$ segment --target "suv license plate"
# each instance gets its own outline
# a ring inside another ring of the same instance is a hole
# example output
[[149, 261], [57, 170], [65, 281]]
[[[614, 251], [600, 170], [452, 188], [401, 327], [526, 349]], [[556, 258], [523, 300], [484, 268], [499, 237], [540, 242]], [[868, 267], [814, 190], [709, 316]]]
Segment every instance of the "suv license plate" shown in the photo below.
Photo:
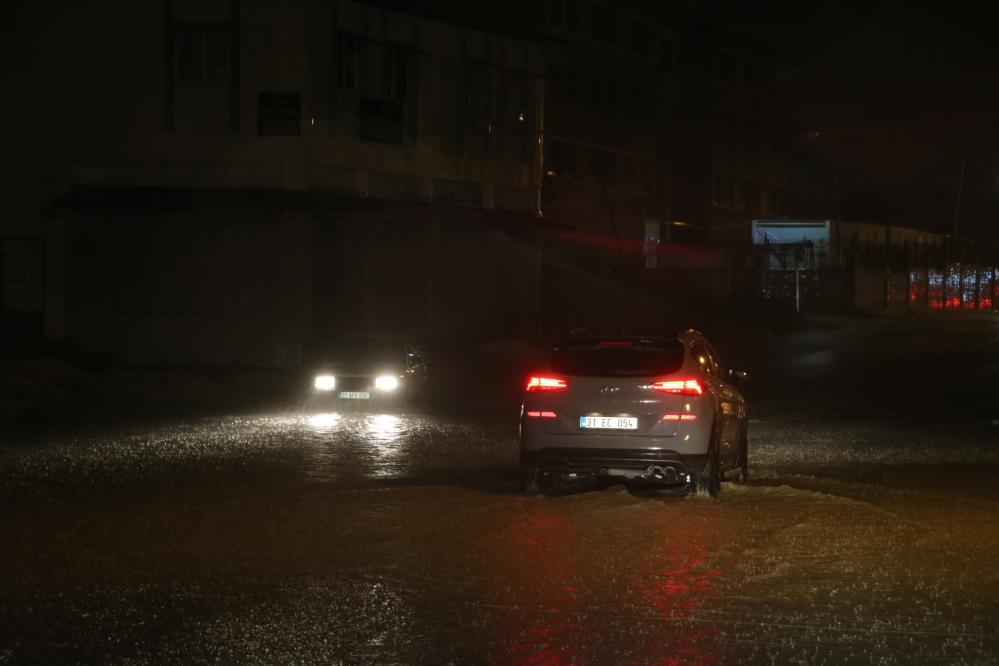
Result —
[[637, 430], [638, 426], [638, 421], [637, 417], [614, 417], [592, 416], [580, 416], [580, 429], [608, 429], [631, 430]]
[[370, 392], [340, 392], [338, 396], [342, 399], [361, 399], [365, 400], [370, 399]]

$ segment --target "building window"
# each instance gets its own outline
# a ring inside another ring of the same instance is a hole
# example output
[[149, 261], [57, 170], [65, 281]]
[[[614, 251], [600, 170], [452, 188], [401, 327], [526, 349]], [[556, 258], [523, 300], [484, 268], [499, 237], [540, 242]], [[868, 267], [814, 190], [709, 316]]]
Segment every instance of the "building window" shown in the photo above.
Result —
[[369, 98], [360, 98], [359, 103], [360, 136], [363, 140], [386, 143], [402, 143], [403, 123], [402, 102]]
[[752, 90], [770, 96], [777, 96], [777, 73], [775, 69], [757, 62], [747, 62], [746, 67], [746, 85]]
[[579, 94], [579, 76], [577, 72], [570, 70], [564, 71], [563, 82], [564, 101], [568, 104], [573, 105], [578, 105], [580, 97]]
[[743, 210], [747, 207], [748, 197], [747, 187], [748, 183], [740, 179], [733, 179], [732, 194], [733, 194], [732, 207], [738, 210]]
[[769, 213], [777, 215], [784, 215], [786, 212], [786, 191], [784, 188], [777, 186], [769, 186]]
[[228, 25], [202, 26], [187, 26], [179, 25], [175, 32], [176, 78], [179, 83], [198, 84], [228, 84], [230, 80], [230, 33]]
[[549, 95], [549, 99], [554, 102], [574, 106], [579, 104], [579, 77], [577, 72], [556, 67], [550, 67], [546, 78], [545, 85]]
[[358, 87], [358, 69], [360, 46], [360, 40], [357, 36], [339, 32], [337, 46], [337, 85], [341, 90], [356, 91]]
[[720, 82], [727, 83], [736, 83], [738, 74], [738, 59], [734, 54], [726, 52], [718, 52], [716, 58], [715, 79]]
[[660, 44], [660, 58], [662, 67], [665, 72], [671, 72], [674, 68], [674, 44], [670, 41], [662, 41]]
[[720, 149], [734, 153], [748, 153], [752, 151], [753, 143], [752, 129], [749, 123], [743, 120], [727, 116], [720, 116], [717, 120], [715, 128], [715, 145]]
[[586, 179], [606, 187], [616, 185], [615, 174], [615, 154], [607, 151], [595, 148], [590, 148], [587, 152], [587, 168]]
[[592, 73], [589, 80], [589, 107], [592, 112], [596, 114], [603, 114], [612, 119], [616, 117], [617, 106], [619, 90], [617, 81], [613, 79], [605, 79]]
[[630, 107], [633, 129], [641, 131], [653, 128], [655, 121], [655, 110], [654, 95], [650, 91], [640, 88], [633, 89], [633, 98]]
[[574, 32], [579, 32], [579, 5], [578, 0], [549, 0], [549, 19], [551, 27], [556, 28], [564, 28]]
[[301, 102], [301, 95], [297, 92], [258, 92], [258, 136], [296, 136], [300, 134]]
[[631, 190], [643, 190], [639, 174], [639, 158], [629, 155], [621, 155], [617, 158], [617, 168], [618, 186]]
[[621, 188], [633, 191], [649, 192], [651, 188], [650, 178], [651, 172], [651, 165], [649, 161], [633, 155], [611, 153], [614, 159], [614, 164], [616, 180], [616, 185]]
[[545, 144], [545, 170], [547, 175], [565, 178], [575, 178], [577, 171], [577, 149], [575, 145], [556, 140], [547, 140]]
[[468, 60], [465, 65], [465, 95], [466, 131], [475, 134], [487, 134], [491, 132], [490, 104], [489, 93], [491, 81], [491, 69], [482, 61]]
[[628, 46], [636, 54], [648, 57], [653, 57], [655, 49], [655, 32], [646, 24], [634, 19], [630, 23], [630, 38]]
[[579, 104], [579, 77], [577, 72], [556, 67], [550, 67], [548, 73], [545, 83], [552, 101], [574, 106]]
[[42, 242], [32, 238], [0, 238], [0, 312], [39, 313], [43, 310], [43, 292], [44, 259]]
[[761, 211], [761, 201], [760, 184], [753, 182], [747, 183], [748, 189], [748, 211], [755, 213]]
[[432, 186], [433, 201], [462, 205], [477, 206], [482, 206], [482, 183], [433, 179]]
[[564, 27], [565, 23], [564, 17], [563, 0], [550, 0], [549, 5], [549, 23], [551, 27], [559, 28]]
[[719, 174], [714, 174], [712, 178], [712, 203], [715, 205], [721, 205], [723, 202], [723, 189], [724, 185], [723, 180], [723, 176]]
[[619, 16], [617, 12], [605, 6], [598, 3], [594, 3], [591, 8], [591, 14], [590, 33], [593, 39], [614, 46], [618, 45], [620, 40], [619, 29]]
[[564, 75], [564, 70], [555, 66], [549, 66], [546, 71], [545, 82], [545, 91], [548, 102], [559, 103], [564, 102], [564, 87], [563, 83]]
[[760, 143], [767, 154], [776, 158], [783, 159], [788, 157], [790, 146], [790, 142], [789, 133], [785, 130], [777, 128], [763, 128], [760, 132]]
[[712, 203], [718, 207], [732, 208], [736, 207], [741, 198], [742, 182], [730, 175], [715, 174], [713, 177], [712, 188]]
[[407, 89], [407, 53], [404, 48], [392, 45], [386, 45], [383, 52], [383, 63], [382, 94], [386, 99], [405, 100]]
[[790, 100], [792, 91], [790, 77], [783, 74], [777, 74], [777, 94], [780, 99], [785, 100]]
[[616, 120], [618, 116], [620, 90], [616, 79], [606, 79], [604, 87], [603, 102], [604, 112], [609, 119]]
[[526, 73], [506, 71], [503, 77], [505, 95], [501, 95], [501, 100], [505, 100], [505, 106], [504, 113], [507, 130], [504, 134], [505, 140], [505, 154], [506, 158], [516, 162], [525, 162], [529, 156], [527, 133], [527, 127], [530, 119], [529, 100], [529, 80]]
[[653, 166], [651, 160], [640, 160], [639, 171], [639, 181], [640, 189], [646, 192], [652, 192], [653, 170]]
[[596, 114], [600, 114], [604, 111], [603, 96], [603, 87], [601, 78], [595, 74], [591, 74], [589, 78], [589, 89], [588, 104], [589, 110]]

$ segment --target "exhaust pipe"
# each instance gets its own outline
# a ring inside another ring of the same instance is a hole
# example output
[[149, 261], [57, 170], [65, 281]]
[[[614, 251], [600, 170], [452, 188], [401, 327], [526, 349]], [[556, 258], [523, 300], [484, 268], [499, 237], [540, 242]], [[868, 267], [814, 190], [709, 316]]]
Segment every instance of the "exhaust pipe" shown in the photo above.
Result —
[[676, 483], [682, 480], [675, 467], [671, 465], [662, 466], [660, 465], [653, 465], [648, 468], [647, 473], [652, 479], [660, 482], [672, 484]]

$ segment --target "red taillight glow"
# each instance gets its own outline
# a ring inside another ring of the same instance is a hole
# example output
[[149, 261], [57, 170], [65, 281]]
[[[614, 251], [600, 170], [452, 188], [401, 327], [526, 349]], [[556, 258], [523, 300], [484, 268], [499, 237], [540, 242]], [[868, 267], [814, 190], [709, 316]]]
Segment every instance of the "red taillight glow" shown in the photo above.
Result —
[[686, 379], [684, 380], [669, 380], [659, 381], [652, 384], [652, 388], [658, 391], [680, 395], [699, 396], [703, 394], [703, 388], [697, 379]]
[[692, 421], [697, 419], [697, 416], [693, 414], [667, 414], [663, 416], [662, 420], [667, 421]]
[[557, 416], [555, 412], [551, 411], [527, 411], [526, 416], [533, 418], [546, 418], [553, 419]]
[[567, 382], [563, 379], [539, 376], [532, 376], [527, 384], [526, 389], [528, 392], [547, 391], [561, 390], [567, 388]]

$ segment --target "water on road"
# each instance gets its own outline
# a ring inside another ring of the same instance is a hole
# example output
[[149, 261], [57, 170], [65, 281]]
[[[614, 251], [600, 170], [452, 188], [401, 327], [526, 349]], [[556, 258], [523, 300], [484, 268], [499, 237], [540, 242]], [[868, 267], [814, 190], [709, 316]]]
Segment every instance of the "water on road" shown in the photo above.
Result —
[[423, 412], [300, 411], [22, 432], [0, 448], [0, 663], [69, 661], [84, 662], [648, 664], [799, 663], [995, 663], [999, 640], [999, 411], [994, 388], [999, 331], [992, 318], [977, 318], [854, 320], [843, 326], [803, 330], [785, 337], [728, 343], [730, 362], [755, 374], [745, 391], [751, 407], [751, 483], [725, 483], [719, 500], [651, 489], [567, 488], [556, 496], [525, 496], [516, 489], [516, 411], [451, 414], [445, 402]]

